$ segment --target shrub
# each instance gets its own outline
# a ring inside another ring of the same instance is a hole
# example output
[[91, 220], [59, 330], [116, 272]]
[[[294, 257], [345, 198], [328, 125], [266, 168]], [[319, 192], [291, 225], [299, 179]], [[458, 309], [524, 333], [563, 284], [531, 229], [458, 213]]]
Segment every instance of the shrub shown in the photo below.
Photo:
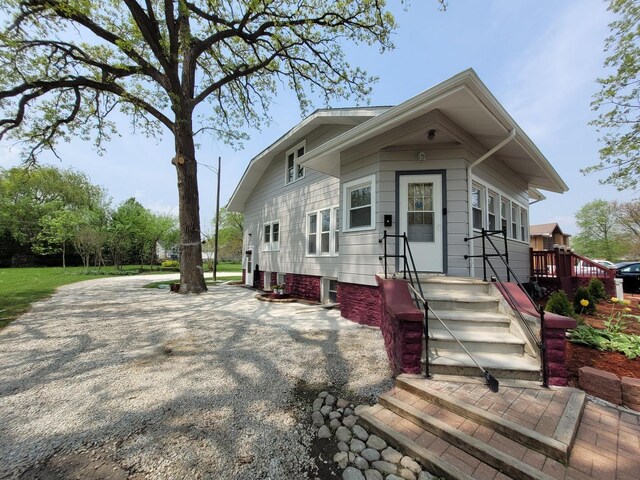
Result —
[[596, 303], [593, 298], [589, 291], [586, 287], [578, 287], [574, 298], [573, 305], [574, 312], [591, 314], [595, 313], [595, 309]]
[[179, 262], [175, 260], [165, 260], [161, 263], [161, 267], [164, 268], [179, 268]]
[[561, 290], [555, 292], [550, 296], [545, 308], [547, 311], [568, 317], [572, 317], [574, 314], [573, 308], [565, 292]]
[[607, 296], [603, 282], [597, 278], [592, 278], [589, 283], [587, 288], [593, 299], [597, 303], [606, 298]]

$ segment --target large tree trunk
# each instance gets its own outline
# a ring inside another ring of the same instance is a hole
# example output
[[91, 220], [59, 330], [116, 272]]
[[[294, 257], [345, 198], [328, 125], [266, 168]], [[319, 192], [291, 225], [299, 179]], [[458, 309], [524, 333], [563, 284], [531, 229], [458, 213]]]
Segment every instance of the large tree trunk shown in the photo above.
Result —
[[200, 293], [207, 290], [203, 274], [199, 209], [199, 199], [197, 179], [197, 167], [191, 119], [190, 114], [180, 115], [177, 119], [175, 127], [175, 143], [176, 155], [173, 160], [177, 172], [179, 203], [180, 245], [180, 284], [179, 293]]

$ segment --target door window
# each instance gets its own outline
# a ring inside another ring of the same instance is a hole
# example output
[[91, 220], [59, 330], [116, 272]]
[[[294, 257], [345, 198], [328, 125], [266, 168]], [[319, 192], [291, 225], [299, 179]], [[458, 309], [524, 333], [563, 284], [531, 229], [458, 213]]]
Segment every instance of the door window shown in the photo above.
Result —
[[423, 182], [421, 183], [409, 183], [407, 191], [408, 198], [407, 221], [407, 235], [410, 242], [434, 242], [434, 201], [433, 197], [434, 189], [432, 182]]

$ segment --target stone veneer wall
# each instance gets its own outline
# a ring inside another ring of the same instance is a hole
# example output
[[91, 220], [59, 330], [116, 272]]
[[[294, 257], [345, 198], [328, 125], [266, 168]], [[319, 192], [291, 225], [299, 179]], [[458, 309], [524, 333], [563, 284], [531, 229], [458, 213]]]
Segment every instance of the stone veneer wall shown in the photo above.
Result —
[[378, 287], [346, 283], [338, 283], [338, 302], [340, 306], [342, 316], [357, 323], [372, 326], [381, 326], [382, 313], [380, 292]]
[[382, 320], [380, 325], [383, 336], [388, 357], [395, 375], [404, 373], [417, 374], [421, 373], [421, 365], [420, 361], [423, 342], [423, 312], [416, 307], [411, 298], [406, 281], [401, 280], [377, 278], [381, 299], [381, 312]]

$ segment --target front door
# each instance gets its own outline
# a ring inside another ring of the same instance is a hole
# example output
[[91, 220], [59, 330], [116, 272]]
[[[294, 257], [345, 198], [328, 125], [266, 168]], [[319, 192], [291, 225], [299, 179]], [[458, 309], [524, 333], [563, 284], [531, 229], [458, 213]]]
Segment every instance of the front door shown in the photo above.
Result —
[[418, 175], [399, 175], [399, 235], [406, 232], [417, 271], [443, 273], [443, 239], [442, 216], [442, 174], [422, 174]]
[[245, 267], [246, 271], [245, 278], [245, 284], [253, 287], [253, 279], [254, 265], [255, 261], [253, 257], [254, 248], [253, 245], [249, 245], [245, 253]]

